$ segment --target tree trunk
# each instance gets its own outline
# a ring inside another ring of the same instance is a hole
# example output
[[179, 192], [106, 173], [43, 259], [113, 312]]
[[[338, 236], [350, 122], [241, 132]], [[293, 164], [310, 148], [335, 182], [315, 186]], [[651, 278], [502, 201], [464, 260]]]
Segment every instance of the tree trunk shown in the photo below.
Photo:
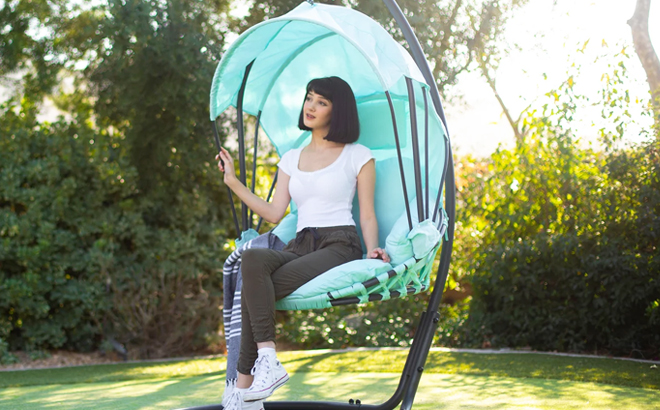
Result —
[[[660, 62], [651, 42], [648, 27], [650, 4], [650, 0], [637, 0], [635, 11], [632, 17], [628, 22], [631, 27], [635, 51], [639, 58], [647, 75], [647, 80], [650, 88], [652, 100], [652, 107], [655, 120], [656, 126], [660, 126]], [[658, 138], [660, 138], [660, 131], [658, 131]]]
[[515, 138], [517, 144], [522, 144], [524, 141], [524, 137], [519, 128], [519, 120], [514, 120], [509, 111], [503, 100], [499, 94], [496, 87], [495, 80], [490, 74], [488, 68], [484, 62], [480, 59], [479, 64], [483, 76], [486, 80], [499, 104], [511, 127], [514, 133]]

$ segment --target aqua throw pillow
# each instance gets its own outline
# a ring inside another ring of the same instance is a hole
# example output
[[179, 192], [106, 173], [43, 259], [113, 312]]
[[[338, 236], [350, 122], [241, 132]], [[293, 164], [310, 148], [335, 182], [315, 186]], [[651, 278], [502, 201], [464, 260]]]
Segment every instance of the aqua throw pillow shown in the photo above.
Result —
[[[397, 266], [406, 261], [414, 255], [412, 244], [407, 237], [410, 232], [408, 223], [407, 214], [404, 209], [403, 213], [398, 219], [393, 226], [392, 229], [386, 239], [386, 245], [385, 249], [390, 257], [393, 266]], [[410, 203], [410, 208], [413, 227], [417, 225], [418, 221], [416, 205], [416, 200], [413, 199]]]
[[413, 253], [416, 259], [421, 259], [427, 256], [437, 245], [440, 239], [440, 234], [432, 220], [426, 219], [413, 228], [407, 236], [407, 238], [411, 245]]

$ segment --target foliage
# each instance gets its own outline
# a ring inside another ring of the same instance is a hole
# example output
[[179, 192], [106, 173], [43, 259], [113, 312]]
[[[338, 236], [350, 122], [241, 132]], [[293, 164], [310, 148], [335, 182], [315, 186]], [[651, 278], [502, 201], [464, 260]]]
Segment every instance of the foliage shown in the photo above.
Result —
[[109, 209], [103, 204], [126, 189], [112, 174], [112, 169], [105, 164], [94, 164], [89, 146], [94, 137], [89, 127], [61, 122], [43, 126], [37, 123], [33, 111], [24, 111], [18, 116], [8, 107], [0, 122], [1, 136], [0, 208], [2, 215], [0, 234], [3, 244], [0, 256], [0, 321], [1, 337], [7, 341], [12, 349], [22, 348], [28, 350], [65, 347], [84, 350], [92, 349], [97, 331], [93, 327], [102, 306], [99, 299], [104, 290], [98, 281], [93, 281], [92, 257], [89, 252], [95, 237], [102, 234], [105, 225], [112, 224], [117, 217], [116, 210]]
[[660, 291], [657, 239], [660, 231], [660, 160], [657, 143], [650, 137], [648, 142], [626, 149], [616, 149], [612, 143], [625, 133], [626, 120], [611, 113], [618, 105], [627, 113], [627, 94], [617, 92], [617, 88], [625, 84], [625, 64], [617, 64], [613, 75], [604, 76], [606, 90], [600, 103], [606, 119], [618, 118], [615, 128], [619, 135], [603, 131], [611, 149], [604, 152], [580, 147], [571, 129], [579, 95], [575, 94], [573, 76], [557, 90], [548, 94], [551, 100], [538, 111], [530, 111], [525, 119], [527, 138], [512, 150], [500, 150], [491, 157], [487, 174], [469, 187], [474, 196], [466, 211], [479, 216], [475, 223], [478, 240], [474, 241], [473, 258], [469, 265], [474, 292], [465, 340], [471, 344], [502, 346], [530, 346], [535, 349], [569, 351], [598, 351], [602, 349], [618, 354], [656, 357], [660, 351], [660, 335], [657, 309]]
[[[136, 1], [132, 2], [110, 1], [107, 19], [101, 22], [101, 35], [106, 41], [95, 45], [100, 57], [85, 70], [97, 100], [94, 111], [104, 125], [110, 125], [125, 137], [126, 154], [139, 173], [139, 189], [145, 193], [159, 195], [164, 207], [169, 206], [174, 194], [181, 190], [188, 191], [208, 187], [207, 175], [213, 155], [208, 117], [208, 94], [222, 44], [222, 36], [212, 30], [217, 23], [211, 15], [214, 8], [201, 1], [148, 2]], [[151, 217], [167, 219], [168, 214], [157, 210]], [[213, 192], [219, 186], [216, 182], [213, 186]]]
[[[20, 86], [24, 89], [27, 94], [43, 97], [57, 84], [57, 72], [63, 67], [62, 61], [54, 57], [56, 52], [55, 41], [50, 41], [39, 33], [35, 33], [35, 28], [40, 27], [43, 33], [51, 31], [56, 10], [62, 7], [65, 2], [61, 0], [40, 0], [33, 1], [3, 2], [0, 11], [0, 24], [2, 28], [0, 35], [0, 76], [18, 72], [23, 72]], [[3, 82], [12, 83], [8, 78], [2, 78]]]
[[0, 339], [0, 364], [12, 364], [17, 362], [18, 361], [17, 357], [13, 354], [9, 352], [9, 347], [8, 343], [1, 338]]
[[345, 306], [329, 308], [322, 311], [311, 310], [290, 312], [283, 314], [286, 318], [282, 325], [281, 339], [305, 348], [341, 348], [351, 346], [369, 346], [373, 347], [392, 346], [408, 346], [412, 339], [412, 332], [419, 319], [423, 306], [424, 299], [423, 295], [416, 295], [406, 298], [357, 306]]
[[59, 121], [53, 124], [28, 124], [8, 110], [2, 120], [2, 186], [0, 193], [2, 252], [0, 259], [2, 270], [0, 281], [0, 335], [12, 349], [34, 350], [45, 348], [92, 349], [98, 345], [101, 337], [114, 337], [128, 345], [132, 356], [149, 357], [178, 353], [199, 347], [208, 333], [213, 333], [219, 319], [216, 272], [219, 268], [216, 255], [220, 252], [216, 237], [205, 229], [190, 229], [195, 225], [205, 227], [199, 220], [199, 201], [182, 195], [181, 202], [188, 206], [188, 213], [177, 216], [185, 228], [152, 229], [145, 222], [144, 213], [151, 205], [141, 205], [135, 198], [135, 171], [122, 161], [110, 162], [102, 147], [103, 138], [83, 123]]
[[[141, 212], [151, 245], [140, 241], [131, 245], [125, 261], [117, 261], [117, 255], [109, 259], [123, 267], [121, 276], [113, 278], [113, 309], [110, 318], [117, 334], [131, 337], [139, 348], [141, 357], [159, 357], [201, 347], [207, 337], [216, 331], [219, 315], [217, 308], [221, 261], [224, 253], [220, 246], [222, 239], [230, 235], [227, 200], [212, 162], [213, 150], [209, 131], [207, 95], [223, 41], [221, 33], [215, 33], [217, 13], [226, 5], [222, 2], [130, 2], [110, 1], [107, 19], [102, 22], [102, 34], [108, 41], [96, 44], [100, 58], [84, 72], [98, 98], [94, 107], [103, 124], [117, 130], [124, 139], [121, 144], [129, 162], [136, 169]], [[134, 309], [134, 300], [141, 300], [140, 309]], [[144, 245], [144, 254], [136, 252]]]
[[[54, 2], [41, 2], [45, 30], [38, 36], [24, 29], [21, 39], [26, 46], [17, 48], [16, 40], [2, 42], [3, 52], [14, 57], [3, 67], [3, 76], [19, 70], [24, 78], [14, 97], [2, 107], [2, 183], [0, 206], [3, 216], [1, 234], [0, 336], [12, 350], [55, 348], [86, 350], [102, 346], [125, 345], [131, 357], [159, 357], [202, 349], [215, 334], [220, 320], [219, 297], [221, 263], [226, 253], [221, 244], [236, 233], [231, 231], [227, 199], [215, 170], [206, 99], [223, 39], [217, 20], [227, 4], [220, 1], [112, 2], [107, 5], [58, 7]], [[20, 3], [5, 4], [2, 11], [13, 28], [35, 19], [35, 10]], [[43, 96], [49, 96], [66, 116], [50, 124], [37, 118]], [[35, 49], [47, 50], [42, 57], [49, 70], [39, 71]], [[73, 89], [58, 86], [61, 74], [75, 80]], [[36, 87], [28, 87], [31, 78], [41, 78]]]

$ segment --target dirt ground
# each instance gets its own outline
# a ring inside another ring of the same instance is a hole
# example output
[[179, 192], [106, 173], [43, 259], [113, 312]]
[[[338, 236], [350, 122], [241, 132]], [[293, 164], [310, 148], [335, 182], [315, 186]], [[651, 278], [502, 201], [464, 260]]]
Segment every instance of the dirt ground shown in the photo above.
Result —
[[50, 351], [48, 357], [43, 358], [33, 359], [27, 354], [22, 352], [12, 352], [19, 359], [18, 363], [6, 365], [0, 365], [0, 371], [7, 370], [35, 369], [42, 368], [62, 367], [67, 366], [87, 365], [118, 362], [122, 360], [112, 355], [105, 355], [99, 352], [87, 353], [80, 353], [65, 351]]
[[[104, 354], [100, 352], [84, 353], [73, 352], [61, 350], [54, 350], [47, 353], [48, 357], [33, 359], [29, 354], [22, 352], [11, 352], [19, 359], [18, 363], [12, 364], [0, 365], [0, 372], [12, 370], [35, 369], [74, 366], [123, 362], [122, 358], [113, 352], [109, 354]], [[222, 348], [215, 351], [191, 353], [189, 358], [212, 356], [226, 354], [223, 343]], [[300, 346], [283, 342], [278, 342], [278, 350], [283, 351], [300, 350]], [[184, 356], [173, 358], [178, 360]], [[168, 358], [162, 358], [162, 360], [168, 360]]]

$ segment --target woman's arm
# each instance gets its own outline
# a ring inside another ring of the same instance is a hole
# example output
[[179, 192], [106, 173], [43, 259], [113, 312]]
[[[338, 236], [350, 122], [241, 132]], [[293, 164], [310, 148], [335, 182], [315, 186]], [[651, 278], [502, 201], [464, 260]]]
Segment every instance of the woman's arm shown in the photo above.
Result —
[[[273, 201], [269, 203], [251, 192], [236, 176], [233, 164], [233, 160], [225, 149], [221, 147], [221, 152], [216, 156], [216, 160], [219, 160], [218, 165], [219, 169], [224, 172], [224, 182], [247, 206], [270, 223], [277, 223], [282, 219], [291, 200], [288, 187], [290, 176], [281, 171], [278, 174], [277, 186], [273, 197]], [[221, 161], [220, 160], [224, 161], [224, 167]]]
[[358, 197], [360, 208], [360, 224], [364, 241], [367, 248], [367, 259], [378, 258], [386, 262], [391, 261], [385, 250], [378, 247], [379, 238], [378, 237], [378, 224], [375, 213], [374, 200], [375, 183], [376, 179], [375, 164], [373, 159], [365, 164], [360, 171], [357, 178], [357, 185]]

